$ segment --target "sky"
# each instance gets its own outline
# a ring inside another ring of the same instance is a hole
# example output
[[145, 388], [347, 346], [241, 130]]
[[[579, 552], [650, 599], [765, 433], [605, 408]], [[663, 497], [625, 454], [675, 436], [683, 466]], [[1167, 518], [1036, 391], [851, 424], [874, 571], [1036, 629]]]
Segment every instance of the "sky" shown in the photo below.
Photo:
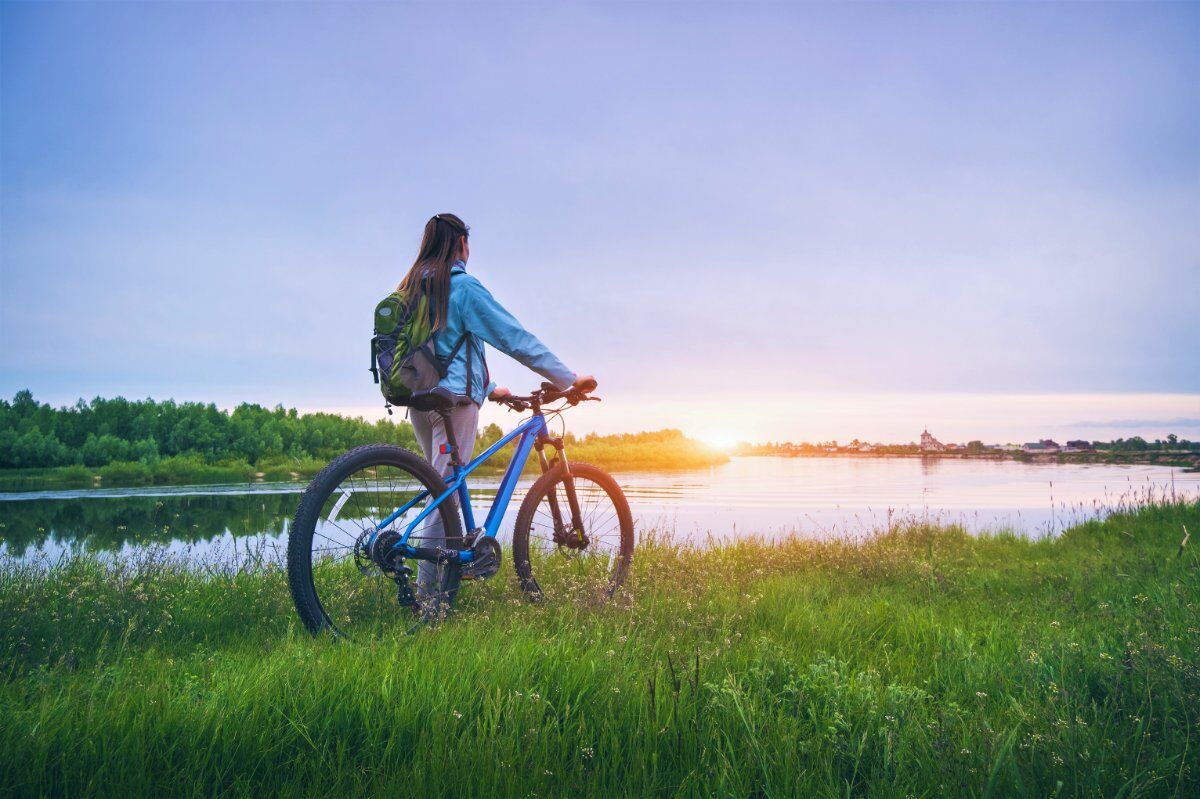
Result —
[[[435, 212], [455, 211], [472, 226], [470, 270], [573, 369], [598, 376], [604, 401], [573, 412], [571, 430], [609, 432], [677, 427], [708, 440], [914, 440], [925, 426], [945, 441], [1200, 435], [1200, 4], [765, 4], [740, 2], [571, 4], [6, 3], [0, 6], [0, 396], [26, 388], [55, 405], [100, 395], [276, 405], [380, 417], [383, 403], [367, 372], [371, 309], [413, 262], [423, 223]], [[495, 377], [520, 393], [540, 379], [495, 351], [488, 357]], [[490, 407], [483, 417], [509, 427], [517, 419]]]

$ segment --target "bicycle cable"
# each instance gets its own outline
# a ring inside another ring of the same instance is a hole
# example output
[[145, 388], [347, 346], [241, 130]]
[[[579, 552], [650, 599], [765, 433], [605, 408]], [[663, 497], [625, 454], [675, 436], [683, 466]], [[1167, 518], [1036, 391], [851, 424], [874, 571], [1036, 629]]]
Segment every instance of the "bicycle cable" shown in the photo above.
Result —
[[547, 429], [551, 421], [557, 419], [561, 426], [559, 438], [566, 437], [566, 427], [565, 418], [563, 414], [567, 407], [572, 407], [568, 402], [556, 408], [543, 409], [543, 416], [546, 417]]

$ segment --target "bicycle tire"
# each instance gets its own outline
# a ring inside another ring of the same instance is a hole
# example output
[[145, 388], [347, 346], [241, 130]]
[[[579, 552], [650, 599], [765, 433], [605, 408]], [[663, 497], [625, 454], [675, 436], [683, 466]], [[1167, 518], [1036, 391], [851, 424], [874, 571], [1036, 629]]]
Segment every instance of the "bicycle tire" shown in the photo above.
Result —
[[[313, 537], [324, 507], [343, 482], [360, 471], [373, 467], [392, 467], [410, 475], [434, 497], [445, 491], [445, 482], [425, 459], [410, 451], [391, 445], [366, 445], [346, 452], [329, 463], [313, 479], [302, 494], [289, 534], [287, 568], [289, 587], [298, 613], [306, 628], [315, 635], [328, 631], [337, 636], [350, 637], [335, 624], [320, 599], [313, 577]], [[462, 524], [455, 503], [448, 501], [438, 508], [448, 545], [457, 545], [462, 539]], [[444, 564], [435, 580], [435, 590], [441, 590], [451, 604], [458, 588], [459, 568], [457, 564]]]
[[[619, 547], [616, 553], [614, 566], [593, 600], [602, 601], [611, 598], [624, 582], [632, 562], [634, 535], [632, 515], [626, 497], [614, 478], [599, 468], [588, 463], [576, 462], [570, 465], [571, 474], [578, 482], [589, 481], [602, 489], [612, 503], [619, 529]], [[520, 586], [532, 600], [541, 601], [546, 599], [544, 590], [534, 574], [534, 567], [531, 557], [530, 543], [539, 506], [562, 481], [564, 477], [561, 466], [557, 466], [544, 474], [534, 483], [520, 506], [513, 533], [513, 562]], [[563, 512], [569, 514], [565, 507], [565, 492], [558, 491], [564, 503]]]

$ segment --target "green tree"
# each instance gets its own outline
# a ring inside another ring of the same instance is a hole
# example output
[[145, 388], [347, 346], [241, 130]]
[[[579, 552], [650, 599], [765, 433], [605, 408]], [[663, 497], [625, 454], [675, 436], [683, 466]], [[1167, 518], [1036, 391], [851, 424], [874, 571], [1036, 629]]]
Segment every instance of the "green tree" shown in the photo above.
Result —
[[482, 430], [477, 433], [475, 451], [478, 454], [494, 444], [502, 438], [504, 434], [500, 426], [495, 423], [490, 423]]
[[22, 390], [9, 402], [0, 400], [0, 468], [32, 468], [84, 463], [94, 467], [122, 461], [139, 461], [144, 464], [178, 456], [210, 464], [233, 459], [255, 464], [264, 459], [293, 458], [329, 458], [346, 449], [369, 443], [389, 443], [415, 450], [417, 444], [410, 424], [386, 419], [371, 424], [360, 418], [345, 418], [334, 414], [318, 413], [301, 416], [296, 409], [243, 404], [228, 413], [209, 403], [95, 398], [58, 409], [36, 401], [29, 390]]
[[108, 433], [98, 436], [92, 433], [87, 438], [81, 450], [84, 465], [91, 466], [103, 466], [115, 461], [124, 461], [130, 459], [130, 443]]

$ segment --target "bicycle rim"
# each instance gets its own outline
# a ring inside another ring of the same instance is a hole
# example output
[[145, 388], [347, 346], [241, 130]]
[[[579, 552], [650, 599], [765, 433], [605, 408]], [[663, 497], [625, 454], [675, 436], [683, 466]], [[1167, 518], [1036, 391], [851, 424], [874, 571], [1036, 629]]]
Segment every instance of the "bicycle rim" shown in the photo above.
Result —
[[624, 580], [632, 556], [633, 524], [626, 499], [610, 476], [585, 464], [575, 464], [572, 468], [583, 531], [573, 529], [567, 491], [560, 475], [547, 476], [535, 486], [522, 508], [514, 537], [514, 562], [522, 587], [536, 600], [556, 604], [591, 604], [608, 599]]
[[[386, 568], [370, 557], [368, 548], [372, 532], [377, 536], [376, 551], [386, 551], [435, 498], [422, 479], [405, 467], [372, 462], [352, 470], [324, 492], [313, 522], [309, 558], [313, 591], [328, 622], [338, 634], [350, 638], [371, 638], [405, 629], [414, 616], [412, 608], [401, 605], [395, 569]], [[426, 604], [431, 600], [450, 602], [446, 592], [456, 576], [447, 565], [422, 564], [419, 574], [417, 562], [397, 560], [393, 566], [410, 566], [414, 570], [408, 581], [411, 588]], [[445, 513], [436, 509], [413, 532], [408, 542], [415, 546], [462, 546], [458, 529], [451, 530], [452, 538], [444, 538]], [[411, 504], [406, 512], [379, 530], [379, 524], [396, 510]]]

